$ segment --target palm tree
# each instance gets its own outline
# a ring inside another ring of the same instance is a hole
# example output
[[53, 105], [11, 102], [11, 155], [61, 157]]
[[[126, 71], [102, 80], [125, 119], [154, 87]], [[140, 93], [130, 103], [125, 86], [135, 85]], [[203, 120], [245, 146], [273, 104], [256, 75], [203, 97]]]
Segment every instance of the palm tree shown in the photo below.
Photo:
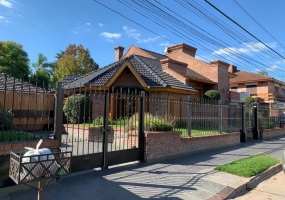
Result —
[[36, 68], [35, 69], [35, 71], [45, 71], [51, 76], [53, 75], [53, 71], [50, 69], [52, 66], [52, 64], [48, 62], [47, 58], [41, 53], [38, 54], [38, 58], [37, 62], [32, 63], [32, 67]]
[[53, 75], [53, 71], [51, 70], [52, 64], [48, 62], [46, 56], [45, 56], [41, 53], [39, 53], [38, 56], [37, 62], [32, 63], [32, 67], [36, 70], [34, 72], [30, 77], [30, 79], [31, 83], [44, 88], [48, 89], [49, 85], [51, 82], [51, 76]]

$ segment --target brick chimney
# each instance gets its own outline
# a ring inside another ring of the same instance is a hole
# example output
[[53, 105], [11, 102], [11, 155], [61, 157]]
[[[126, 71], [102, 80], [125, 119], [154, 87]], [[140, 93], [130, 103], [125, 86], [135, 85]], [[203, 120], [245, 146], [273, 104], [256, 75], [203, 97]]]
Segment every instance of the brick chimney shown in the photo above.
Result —
[[230, 65], [228, 69], [228, 72], [233, 73], [237, 72], [237, 67], [233, 65]]
[[115, 61], [118, 61], [122, 58], [124, 50], [124, 47], [118, 46], [114, 48], [115, 50]]
[[190, 56], [195, 57], [195, 56], [197, 49], [191, 46], [184, 43], [180, 43], [182, 44], [179, 44], [167, 47], [166, 55], [173, 54], [177, 53], [178, 54], [184, 53]]

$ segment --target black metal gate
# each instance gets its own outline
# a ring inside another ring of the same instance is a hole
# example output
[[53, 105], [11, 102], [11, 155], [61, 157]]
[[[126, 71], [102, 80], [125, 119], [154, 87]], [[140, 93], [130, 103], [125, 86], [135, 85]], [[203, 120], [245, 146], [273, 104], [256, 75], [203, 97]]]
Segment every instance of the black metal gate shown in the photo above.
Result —
[[252, 103], [250, 104], [246, 104], [245, 107], [245, 127], [246, 140], [250, 140], [254, 139], [256, 140], [260, 139], [259, 136], [259, 132], [258, 115], [258, 104], [256, 103]]
[[[130, 89], [126, 90], [120, 90], [111, 92], [100, 90], [95, 90], [91, 87], [83, 87], [79, 90], [65, 90], [60, 82], [57, 89], [56, 121], [57, 121], [55, 129], [57, 139], [62, 140], [62, 146], [60, 147], [73, 152], [71, 168], [73, 172], [99, 167], [106, 169], [108, 166], [135, 161], [143, 161], [144, 157], [144, 134], [143, 125], [144, 96], [144, 92], [139, 92]], [[64, 119], [62, 123], [60, 119]]]

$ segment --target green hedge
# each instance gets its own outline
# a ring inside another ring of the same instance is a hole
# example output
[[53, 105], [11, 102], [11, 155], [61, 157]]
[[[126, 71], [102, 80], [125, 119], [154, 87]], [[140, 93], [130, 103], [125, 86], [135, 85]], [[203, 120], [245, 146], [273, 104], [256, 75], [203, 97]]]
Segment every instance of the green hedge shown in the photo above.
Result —
[[65, 101], [63, 109], [65, 115], [68, 121], [72, 123], [81, 123], [85, 122], [89, 119], [90, 107], [90, 100], [87, 96], [80, 94], [75, 94], [70, 96], [69, 96], [67, 100]]

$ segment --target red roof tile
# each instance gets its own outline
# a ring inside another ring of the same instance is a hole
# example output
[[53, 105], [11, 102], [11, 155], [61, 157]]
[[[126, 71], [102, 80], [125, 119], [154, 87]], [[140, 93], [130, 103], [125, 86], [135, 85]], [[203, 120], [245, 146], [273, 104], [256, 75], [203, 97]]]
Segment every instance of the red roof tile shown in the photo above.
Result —
[[266, 76], [249, 72], [239, 70], [233, 74], [238, 75], [234, 78], [231, 78], [230, 80], [230, 84], [244, 83], [249, 82], [256, 82], [265, 81], [269, 81], [273, 80], [273, 78]]

